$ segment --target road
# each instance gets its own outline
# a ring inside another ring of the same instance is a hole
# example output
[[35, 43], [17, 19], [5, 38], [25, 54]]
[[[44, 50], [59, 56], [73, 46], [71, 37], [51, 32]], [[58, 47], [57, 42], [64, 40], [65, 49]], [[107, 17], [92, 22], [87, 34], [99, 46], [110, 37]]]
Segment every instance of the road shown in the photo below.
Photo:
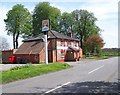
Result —
[[92, 60], [76, 62], [77, 63], [71, 62], [70, 64], [74, 66], [72, 68], [56, 72], [39, 76], [32, 78], [27, 79], [18, 81], [3, 85], [2, 88], [3, 93], [44, 93], [42, 94], [51, 93], [105, 93], [116, 93], [118, 90], [118, 57], [114, 57], [112, 58], [101, 60]]

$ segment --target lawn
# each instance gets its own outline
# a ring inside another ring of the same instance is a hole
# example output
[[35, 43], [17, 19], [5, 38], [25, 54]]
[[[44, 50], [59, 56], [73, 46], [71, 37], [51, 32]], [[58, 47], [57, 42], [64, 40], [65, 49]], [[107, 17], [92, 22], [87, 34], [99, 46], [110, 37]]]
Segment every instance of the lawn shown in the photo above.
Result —
[[7, 83], [18, 80], [32, 77], [37, 76], [44, 74], [47, 74], [48, 73], [57, 71], [62, 70], [68, 68], [72, 67], [71, 66], [65, 63], [48, 63], [50, 64], [45, 65], [47, 64], [42, 64], [34, 66], [35, 65], [28, 65], [20, 67], [16, 67], [10, 70], [5, 71], [1, 72], [0, 71], [0, 76], [1, 74], [2, 78], [0, 78], [0, 83], [4, 84]]

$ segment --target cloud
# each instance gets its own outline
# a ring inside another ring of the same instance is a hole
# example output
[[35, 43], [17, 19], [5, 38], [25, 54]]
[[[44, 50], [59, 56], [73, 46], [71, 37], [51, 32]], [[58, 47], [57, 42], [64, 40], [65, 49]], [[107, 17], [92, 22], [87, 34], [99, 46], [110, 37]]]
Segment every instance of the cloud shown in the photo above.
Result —
[[4, 19], [6, 19], [6, 14], [8, 11], [8, 9], [4, 7], [0, 7], [0, 11], [1, 9], [0, 14], [2, 14], [0, 18], [0, 23], [1, 21], [0, 25], [0, 29], [2, 33], [1, 34], [1, 35], [5, 35], [6, 34], [5, 31], [5, 26]]
[[117, 13], [118, 12], [117, 8], [118, 10], [118, 4], [119, 3], [110, 1], [109, 3], [105, 1], [103, 2], [98, 3], [100, 2], [98, 2], [88, 3], [84, 5], [81, 7], [79, 8], [85, 9], [94, 13], [96, 17], [99, 17], [99, 19], [105, 19], [111, 16], [108, 14], [113, 13]]
[[99, 27], [103, 30], [105, 30], [101, 33], [102, 35], [105, 42], [106, 42], [105, 47], [118, 47], [118, 4], [117, 0], [115, 1], [105, 1], [107, 0], [103, 1], [99, 2], [101, 3], [95, 2], [88, 3], [82, 6], [81, 8], [82, 8], [94, 13], [95, 17], [99, 20], [96, 22]]

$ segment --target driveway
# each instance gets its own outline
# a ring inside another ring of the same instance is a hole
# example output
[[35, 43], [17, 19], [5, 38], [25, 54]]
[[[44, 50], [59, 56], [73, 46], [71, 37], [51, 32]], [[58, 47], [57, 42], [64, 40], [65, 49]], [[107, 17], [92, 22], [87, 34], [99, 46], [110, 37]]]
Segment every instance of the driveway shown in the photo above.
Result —
[[70, 62], [72, 61], [68, 62], [64, 62], [72, 66], [77, 66], [75, 65], [83, 64], [92, 63], [93, 61], [93, 63], [98, 60], [94, 59], [87, 59], [83, 58], [82, 60], [75, 62]]
[[[43, 75], [27, 79], [14, 82], [3, 85], [2, 88], [3, 93], [40, 93], [44, 94], [49, 93], [117, 93], [118, 91], [118, 57], [115, 57], [111, 58], [102, 60], [90, 61], [83, 60], [83, 63], [81, 63], [82, 61], [74, 63], [77, 64], [73, 66], [73, 68], [68, 69], [56, 72]], [[75, 64], [71, 62], [70, 64]], [[86, 64], [87, 63], [89, 64]]]

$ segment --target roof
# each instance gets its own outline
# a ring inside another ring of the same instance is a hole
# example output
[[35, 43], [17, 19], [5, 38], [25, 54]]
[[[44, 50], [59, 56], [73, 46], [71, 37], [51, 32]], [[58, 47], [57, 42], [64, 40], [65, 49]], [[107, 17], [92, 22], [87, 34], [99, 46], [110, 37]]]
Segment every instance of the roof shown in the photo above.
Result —
[[78, 51], [80, 50], [73, 47], [67, 47], [70, 49], [74, 51]]
[[[48, 39], [58, 38], [59, 39], [64, 39], [69, 40], [80, 41], [78, 39], [72, 38], [68, 36], [62, 34], [58, 32], [51, 30], [53, 31], [49, 31], [48, 34]], [[27, 39], [23, 40], [23, 42], [30, 41], [38, 40], [42, 40], [44, 35], [42, 34], [38, 35], [40, 36], [34, 37], [30, 37]]]
[[41, 50], [42, 50], [44, 46], [44, 42], [43, 42], [39, 40], [40, 41], [38, 41], [24, 42], [14, 54], [39, 54]]

